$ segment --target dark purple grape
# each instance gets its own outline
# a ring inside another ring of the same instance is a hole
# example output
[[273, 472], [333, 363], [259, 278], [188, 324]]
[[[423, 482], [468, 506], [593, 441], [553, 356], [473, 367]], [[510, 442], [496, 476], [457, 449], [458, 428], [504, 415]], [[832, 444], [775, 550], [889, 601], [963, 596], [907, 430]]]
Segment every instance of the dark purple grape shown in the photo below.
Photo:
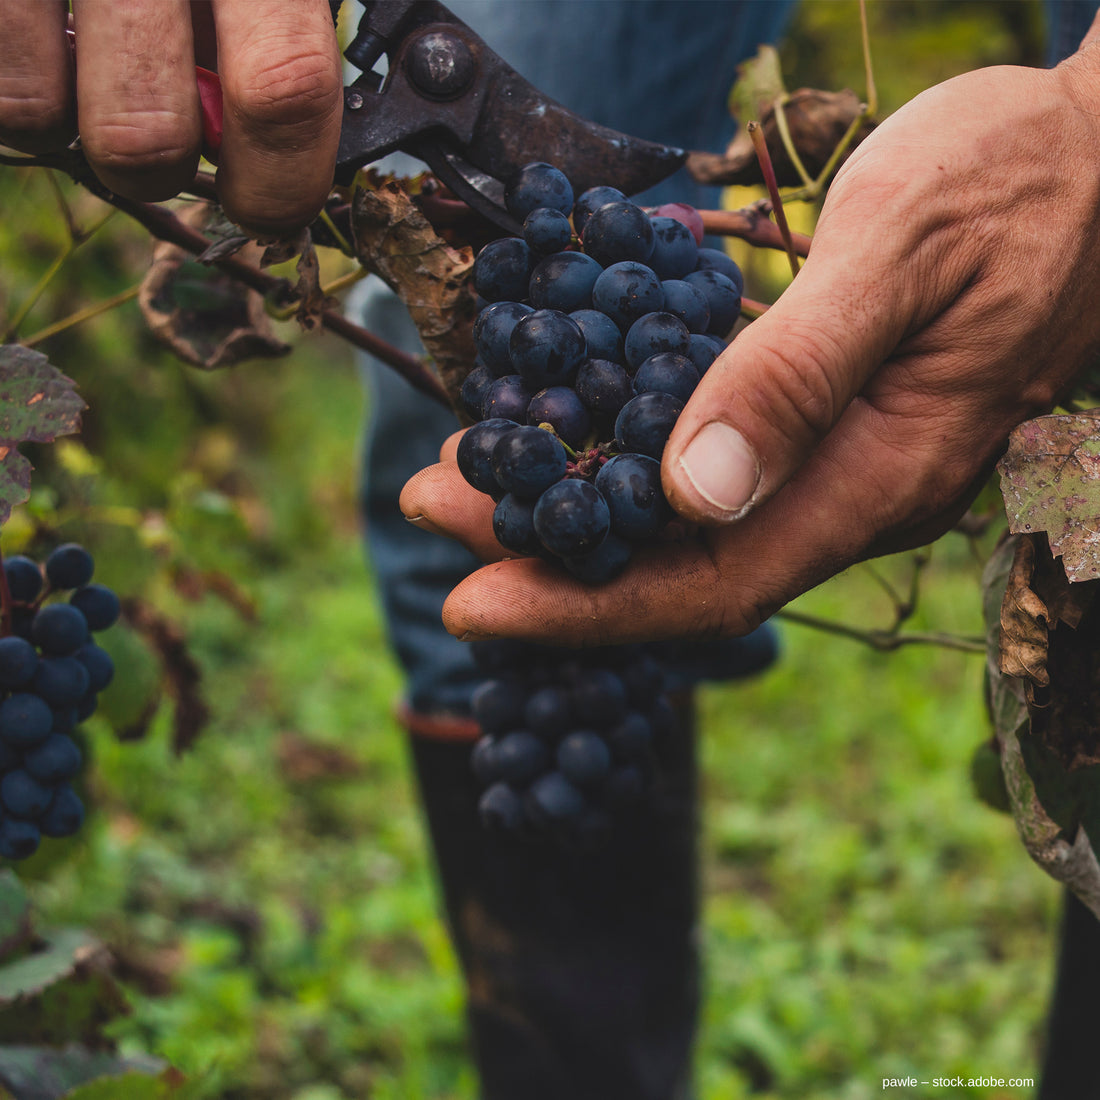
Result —
[[510, 340], [510, 352], [513, 366], [535, 391], [549, 386], [570, 384], [587, 353], [584, 336], [579, 327], [565, 312], [542, 308], [520, 319], [513, 330]]
[[506, 734], [498, 740], [495, 751], [495, 762], [501, 779], [517, 786], [525, 786], [544, 771], [549, 761], [549, 752], [544, 741], [533, 733], [526, 730], [518, 730]]
[[614, 726], [606, 733], [605, 737], [613, 758], [618, 763], [631, 763], [645, 759], [652, 746], [653, 730], [650, 722], [642, 712], [630, 711]]
[[474, 420], [483, 419], [485, 403], [489, 389], [496, 379], [488, 367], [483, 364], [473, 368], [463, 381], [460, 391], [460, 402], [463, 409], [470, 418]]
[[79, 722], [78, 708], [75, 706], [53, 709], [52, 733], [71, 733]]
[[46, 576], [54, 590], [65, 590], [78, 588], [89, 583], [94, 571], [94, 562], [91, 554], [82, 546], [76, 543], [66, 543], [56, 548], [47, 558], [45, 564]]
[[707, 299], [710, 310], [710, 321], [706, 332], [725, 338], [740, 317], [741, 294], [733, 282], [719, 272], [711, 270], [695, 271], [685, 277], [685, 281], [697, 287]]
[[573, 311], [570, 316], [576, 321], [585, 337], [588, 357], [592, 359], [603, 359], [620, 363], [624, 361], [624, 346], [623, 335], [618, 326], [609, 316], [595, 309]]
[[616, 723], [624, 717], [628, 709], [626, 687], [618, 673], [608, 667], [594, 666], [581, 669], [571, 688], [571, 702], [575, 713], [589, 723], [601, 727]]
[[10, 593], [14, 601], [24, 603], [34, 602], [43, 587], [43, 576], [38, 564], [23, 555], [16, 555], [4, 560], [4, 568]]
[[42, 834], [49, 837], [57, 838], [70, 836], [76, 833], [84, 822], [85, 812], [83, 803], [71, 786], [64, 785], [59, 787], [48, 810], [42, 817], [40, 823]]
[[11, 817], [5, 817], [0, 823], [0, 856], [6, 859], [16, 861], [28, 858], [39, 848], [41, 837], [41, 832], [38, 826], [31, 822]]
[[679, 279], [696, 268], [699, 250], [691, 230], [681, 222], [669, 217], [657, 216], [650, 219], [654, 230], [654, 247], [648, 263], [661, 279]]
[[521, 726], [525, 701], [525, 692], [521, 684], [512, 679], [496, 678], [482, 682], [474, 691], [471, 700], [472, 714], [486, 733], [503, 733]]
[[547, 255], [567, 249], [572, 240], [573, 230], [566, 212], [545, 207], [540, 207], [531, 211], [523, 221], [523, 236], [530, 248], [541, 255]]
[[40, 661], [32, 683], [32, 690], [52, 708], [57, 709], [74, 706], [84, 697], [90, 686], [89, 670], [74, 656], [62, 657], [45, 657]]
[[593, 731], [580, 730], [569, 734], [559, 743], [556, 754], [556, 763], [561, 774], [572, 783], [581, 788], [596, 785], [605, 779], [611, 767], [611, 753], [603, 738]]
[[76, 706], [77, 723], [82, 722], [94, 714], [98, 706], [98, 697], [95, 692], [89, 691]]
[[659, 460], [676, 421], [684, 406], [683, 402], [668, 394], [655, 392], [638, 395], [624, 405], [615, 422], [615, 438], [622, 443], [622, 450], [646, 455]]
[[562, 563], [568, 572], [583, 583], [595, 585], [604, 584], [618, 576], [627, 565], [633, 553], [633, 549], [630, 543], [613, 533], [609, 533], [596, 549], [582, 555], [563, 558]]
[[744, 277], [740, 268], [728, 254], [721, 250], [709, 247], [703, 247], [698, 250], [697, 260], [695, 270], [701, 271], [708, 270], [716, 271], [729, 278], [736, 288], [739, 298], [743, 293]]
[[478, 805], [478, 813], [483, 826], [491, 832], [512, 833], [522, 825], [524, 818], [523, 800], [508, 784], [500, 782], [492, 785], [481, 795]]
[[485, 788], [500, 779], [500, 774], [496, 764], [496, 753], [497, 737], [491, 734], [486, 734], [479, 738], [475, 743], [471, 752], [471, 769], [478, 782]]
[[604, 785], [604, 796], [609, 806], [613, 809], [624, 810], [637, 805], [644, 800], [648, 788], [645, 773], [638, 764], [630, 763], [617, 766], [612, 769]]
[[654, 251], [655, 236], [652, 222], [643, 209], [630, 201], [605, 203], [589, 217], [582, 234], [583, 251], [604, 267], [623, 261], [646, 262]]
[[36, 613], [31, 626], [31, 639], [44, 653], [54, 656], [68, 656], [88, 639], [89, 633], [87, 621], [82, 613], [74, 606], [63, 602], [42, 607]]
[[611, 517], [611, 531], [622, 538], [633, 541], [650, 539], [663, 527], [671, 512], [662, 489], [660, 462], [644, 454], [621, 454], [612, 458], [600, 468], [594, 483], [606, 501]]
[[477, 352], [484, 365], [488, 367], [496, 378], [513, 373], [509, 349], [509, 342], [513, 328], [520, 318], [534, 311], [531, 306], [515, 301], [500, 301], [490, 305], [479, 313], [474, 325], [474, 335]]
[[648, 313], [662, 310], [664, 303], [664, 294], [660, 281], [654, 272], [644, 264], [631, 261], [624, 261], [607, 267], [596, 281], [593, 290], [593, 305], [612, 319], [624, 333], [633, 322]]
[[657, 311], [646, 315], [635, 321], [626, 334], [624, 347], [627, 366], [636, 371], [645, 360], [661, 352], [674, 352], [685, 356], [690, 345], [690, 333], [681, 319], [666, 311]]
[[73, 657], [84, 666], [88, 673], [89, 679], [89, 689], [96, 693], [103, 691], [112, 682], [114, 674], [114, 663], [108, 652], [93, 642], [89, 641], [76, 650]]
[[19, 692], [11, 695], [0, 703], [0, 738], [17, 750], [27, 749], [44, 741], [52, 729], [54, 718], [53, 712], [47, 703], [36, 695], [26, 692]]
[[708, 369], [724, 348], [723, 344], [713, 337], [700, 334], [692, 333], [688, 356], [696, 367], [701, 377]]
[[495, 445], [503, 435], [516, 429], [517, 425], [513, 420], [494, 418], [479, 422], [468, 429], [459, 441], [456, 453], [456, 460], [459, 470], [470, 485], [484, 493], [499, 494], [499, 488], [492, 466], [492, 456]]
[[522, 238], [503, 238], [489, 242], [481, 249], [475, 261], [473, 271], [474, 285], [478, 294], [488, 302], [519, 301], [526, 296], [531, 272], [537, 258]]
[[535, 501], [521, 499], [510, 493], [502, 497], [495, 507], [492, 521], [494, 533], [498, 541], [506, 550], [525, 556], [539, 556], [544, 549], [534, 529], [533, 516]]
[[519, 374], [512, 374], [495, 379], [486, 392], [482, 407], [483, 419], [506, 419], [516, 424], [526, 423], [526, 410], [536, 390]]
[[631, 378], [626, 368], [617, 363], [599, 359], [590, 359], [579, 368], [575, 383], [575, 390], [583, 403], [594, 412], [613, 418], [617, 416], [622, 407], [634, 397]]
[[558, 557], [573, 557], [593, 551], [609, 532], [610, 516], [605, 501], [592, 484], [581, 480], [568, 478], [550, 486], [540, 497], [534, 510], [534, 526], [543, 546]]
[[36, 820], [48, 809], [53, 798], [53, 790], [35, 778], [23, 768], [18, 768], [5, 774], [0, 781], [0, 801], [6, 814], [27, 820]]
[[626, 196], [618, 189], [608, 186], [595, 186], [584, 191], [577, 199], [574, 205], [572, 214], [574, 226], [578, 234], [583, 234], [589, 219], [594, 212], [609, 203], [627, 201]]
[[559, 439], [553, 434], [536, 426], [524, 425], [502, 436], [494, 447], [492, 458], [492, 467], [501, 490], [524, 499], [534, 499], [565, 475], [567, 460], [566, 453]]
[[28, 683], [34, 675], [39, 662], [37, 651], [26, 639], [14, 635], [0, 638], [0, 688], [18, 688]]
[[560, 170], [545, 162], [533, 162], [521, 168], [506, 184], [504, 194], [505, 207], [516, 221], [523, 222], [530, 213], [539, 208], [548, 208], [568, 214], [574, 205], [573, 190], [567, 178]]
[[524, 710], [524, 721], [526, 728], [543, 737], [551, 738], [559, 736], [568, 725], [571, 718], [571, 711], [568, 692], [557, 684], [536, 689], [528, 698]]
[[106, 630], [118, 620], [121, 612], [120, 600], [113, 590], [101, 584], [88, 584], [77, 589], [70, 597], [69, 603], [80, 611], [87, 621], [89, 630], [95, 632]]
[[579, 817], [586, 805], [585, 799], [580, 790], [556, 770], [544, 774], [534, 781], [528, 789], [524, 802], [525, 812], [534, 825], [543, 828], [567, 823]]
[[528, 300], [535, 309], [552, 309], [568, 313], [589, 308], [592, 303], [592, 288], [603, 269], [594, 259], [580, 252], [559, 252], [542, 259], [532, 272], [529, 285]]
[[55, 786], [76, 776], [80, 770], [83, 762], [82, 755], [75, 741], [63, 734], [54, 733], [44, 742], [27, 753], [23, 762], [24, 769], [36, 780], [48, 786]]
[[681, 279], [674, 279], [661, 282], [665, 297], [664, 310], [681, 318], [690, 334], [705, 333], [709, 324], [710, 310], [708, 300], [699, 288]]
[[631, 662], [620, 670], [620, 678], [623, 682], [631, 706], [641, 710], [649, 710], [664, 690], [664, 672], [661, 664], [649, 654], [641, 653]]
[[685, 403], [699, 384], [699, 374], [691, 360], [686, 355], [663, 352], [649, 357], [640, 365], [633, 378], [633, 390], [638, 394], [655, 392], [669, 394]]
[[546, 423], [550, 424], [560, 439], [575, 450], [583, 447], [591, 431], [591, 415], [576, 391], [570, 387], [556, 386], [544, 389], [535, 394], [527, 408], [527, 419], [529, 424], [537, 426]]

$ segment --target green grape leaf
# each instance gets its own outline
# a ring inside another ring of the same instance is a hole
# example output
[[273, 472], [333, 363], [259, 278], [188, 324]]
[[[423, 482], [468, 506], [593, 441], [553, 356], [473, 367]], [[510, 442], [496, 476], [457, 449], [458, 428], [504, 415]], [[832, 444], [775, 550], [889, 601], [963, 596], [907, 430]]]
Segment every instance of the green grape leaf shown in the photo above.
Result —
[[1042, 416], [1020, 425], [1011, 435], [1008, 448], [998, 466], [1011, 532], [1022, 534], [1046, 532], [1052, 552], [1061, 558], [1066, 575], [1072, 583], [1100, 578], [1100, 410], [1080, 414]]
[[60, 436], [80, 431], [80, 413], [87, 407], [75, 391], [75, 383], [50, 364], [46, 356], [32, 349], [17, 345], [2, 345], [0, 349], [0, 526], [7, 521], [13, 507], [26, 501], [30, 494], [31, 463], [17, 449], [21, 443], [50, 443]]
[[772, 45], [760, 45], [755, 56], [744, 61], [737, 69], [738, 77], [730, 93], [729, 106], [731, 113], [742, 125], [754, 120], [760, 120], [765, 111], [786, 93], [778, 51]]
[[141, 1093], [101, 1092], [90, 1095], [102, 1096], [133, 1097], [142, 1100], [147, 1096], [154, 1100], [171, 1095], [161, 1081], [165, 1071], [164, 1063], [146, 1056], [124, 1058], [107, 1051], [89, 1049], [73, 1044], [61, 1048], [25, 1045], [5, 1045], [0, 1048], [0, 1083], [15, 1100], [60, 1100], [64, 1097], [85, 1096], [82, 1086], [92, 1083], [112, 1083], [138, 1076], [160, 1090]]

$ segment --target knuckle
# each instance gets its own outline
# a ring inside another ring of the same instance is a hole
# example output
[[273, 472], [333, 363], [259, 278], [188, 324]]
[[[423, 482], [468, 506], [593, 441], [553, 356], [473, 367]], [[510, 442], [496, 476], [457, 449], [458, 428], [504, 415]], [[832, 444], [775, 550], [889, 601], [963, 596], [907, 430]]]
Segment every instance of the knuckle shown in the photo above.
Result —
[[100, 168], [123, 174], [139, 173], [160, 169], [186, 161], [197, 153], [198, 137], [188, 122], [175, 113], [132, 113], [116, 118], [108, 117], [98, 121], [88, 133], [82, 135], [82, 142], [89, 159]]
[[264, 54], [253, 52], [246, 56], [232, 74], [226, 92], [235, 104], [246, 126], [257, 128], [316, 125], [318, 115], [334, 111], [339, 102], [341, 87], [339, 70], [326, 50], [320, 48], [320, 42], [296, 39], [291, 50], [282, 52], [266, 44]]
[[66, 102], [49, 97], [29, 96], [6, 96], [0, 93], [0, 132], [10, 138], [11, 144], [17, 148], [24, 143], [37, 145], [53, 138], [63, 141], [72, 124], [71, 113]]

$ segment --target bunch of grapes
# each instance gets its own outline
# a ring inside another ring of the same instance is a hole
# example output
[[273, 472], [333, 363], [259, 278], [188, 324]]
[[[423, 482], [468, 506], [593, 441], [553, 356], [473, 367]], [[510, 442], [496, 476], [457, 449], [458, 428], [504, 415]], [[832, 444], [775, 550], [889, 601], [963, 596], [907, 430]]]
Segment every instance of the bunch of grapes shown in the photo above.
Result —
[[[93, 634], [108, 628], [119, 618], [120, 602], [113, 590], [92, 581], [94, 560], [85, 548], [71, 542], [58, 547], [47, 558], [43, 569], [29, 557], [15, 556], [3, 561], [7, 631], [0, 638], [0, 856], [17, 861], [35, 853], [42, 837], [65, 837], [76, 833], [84, 819], [84, 806], [71, 784], [83, 766], [82, 754], [72, 735], [77, 725], [95, 712], [98, 694], [109, 684], [115, 671], [110, 655], [93, 640]], [[68, 600], [50, 599], [68, 591]]]
[[473, 643], [478, 664], [490, 676], [475, 689], [472, 709], [484, 732], [472, 751], [473, 772], [484, 789], [478, 806], [483, 823], [491, 829], [557, 839], [598, 838], [621, 813], [641, 802], [650, 791], [654, 773], [654, 746], [673, 723], [672, 709], [663, 691], [661, 665], [638, 647], [615, 647], [585, 651], [582, 659], [566, 651], [510, 641]]
[[474, 328], [478, 360], [463, 384], [460, 401], [475, 423], [463, 436], [456, 459], [465, 480], [497, 501], [492, 524], [498, 540], [509, 552], [559, 561], [576, 577], [590, 583], [604, 583], [623, 569], [636, 545], [658, 536], [673, 514], [660, 486], [660, 458], [675, 421], [739, 316], [743, 279], [735, 263], [719, 250], [701, 247], [702, 222], [694, 209], [676, 203], [650, 214], [612, 187], [592, 187], [575, 199], [567, 178], [550, 164], [536, 163], [525, 167], [505, 191], [506, 206], [523, 224], [523, 237], [498, 239], [483, 247], [474, 263], [474, 285], [482, 302]]

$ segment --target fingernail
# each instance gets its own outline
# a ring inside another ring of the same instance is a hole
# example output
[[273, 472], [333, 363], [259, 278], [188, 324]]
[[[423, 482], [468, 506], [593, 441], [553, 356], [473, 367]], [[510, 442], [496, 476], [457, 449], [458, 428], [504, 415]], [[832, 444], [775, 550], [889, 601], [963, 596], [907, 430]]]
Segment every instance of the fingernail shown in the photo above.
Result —
[[695, 491], [713, 510], [717, 519], [732, 520], [739, 518], [750, 510], [760, 479], [760, 464], [756, 453], [740, 433], [723, 422], [713, 421], [704, 425], [689, 442], [679, 461], [680, 468]]

